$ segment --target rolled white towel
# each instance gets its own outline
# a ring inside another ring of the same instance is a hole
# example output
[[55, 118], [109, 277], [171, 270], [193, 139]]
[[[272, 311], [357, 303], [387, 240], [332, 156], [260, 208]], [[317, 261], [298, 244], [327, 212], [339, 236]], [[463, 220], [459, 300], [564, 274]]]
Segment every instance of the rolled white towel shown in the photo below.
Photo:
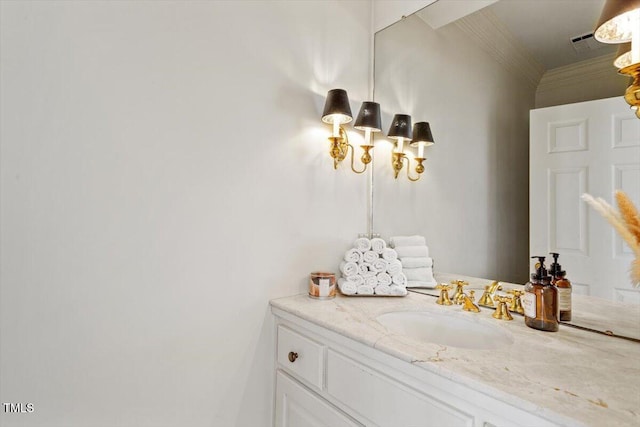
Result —
[[371, 248], [371, 242], [368, 238], [362, 237], [363, 238], [358, 238], [354, 243], [354, 248], [363, 253], [370, 250]]
[[395, 248], [401, 246], [426, 246], [426, 239], [422, 236], [416, 235], [411, 236], [395, 236], [390, 238], [390, 247]]
[[423, 288], [434, 289], [438, 283], [434, 280], [429, 282], [427, 281], [407, 281], [407, 283], [406, 287], [411, 288]]
[[404, 296], [408, 294], [406, 287], [397, 285], [391, 285], [390, 288], [391, 295], [398, 296]]
[[430, 268], [420, 267], [422, 268], [403, 268], [403, 272], [409, 281], [422, 281], [429, 282], [434, 281], [433, 270]]
[[388, 261], [392, 261], [398, 259], [398, 255], [396, 250], [391, 248], [385, 248], [381, 254], [382, 258]]
[[410, 257], [428, 257], [429, 255], [428, 246], [401, 246], [395, 248], [396, 251], [399, 258]]
[[338, 279], [338, 286], [341, 292], [346, 295], [353, 295], [357, 293], [357, 287], [354, 283], [342, 278]]
[[370, 270], [368, 271], [360, 274], [365, 278], [370, 277], [375, 277], [377, 274], [378, 273], [374, 270]]
[[362, 286], [358, 286], [357, 290], [357, 294], [362, 295], [373, 295], [374, 293], [374, 288], [370, 286], [364, 285], [360, 285]]
[[360, 272], [358, 264], [351, 262], [342, 261], [340, 265], [340, 271], [342, 272], [343, 276], [348, 277], [356, 275]]
[[380, 272], [386, 272], [388, 267], [388, 262], [381, 258], [379, 258], [373, 262], [372, 265], [375, 270], [379, 273]]
[[378, 285], [383, 285], [388, 285], [387, 286], [392, 284], [392, 280], [391, 276], [387, 273], [383, 272], [381, 272], [377, 274]]
[[407, 280], [407, 278], [405, 274], [403, 273], [399, 273], [392, 276], [392, 280], [393, 284], [399, 285], [402, 286], [406, 286]]
[[394, 260], [388, 263], [387, 272], [392, 276], [396, 274], [401, 273], [402, 271], [403, 266], [400, 260]]
[[390, 286], [386, 285], [379, 285], [374, 288], [375, 295], [391, 295], [391, 291]]
[[386, 243], [383, 239], [379, 238], [374, 238], [372, 239], [371, 240], [371, 250], [372, 250], [378, 254], [382, 254], [384, 249], [386, 248]]
[[379, 257], [379, 255], [375, 252], [370, 250], [363, 253], [363, 261], [367, 263], [372, 263], [378, 259]]
[[369, 266], [370, 268], [370, 264], [366, 263], [362, 262], [364, 261], [359, 261], [361, 262], [358, 262], [359, 273], [362, 274], [366, 273], [366, 272], [370, 271]]
[[375, 287], [378, 285], [378, 279], [376, 275], [372, 275], [374, 276], [365, 277], [364, 280], [363, 278], [364, 282], [363, 284], [368, 286]]
[[347, 250], [344, 257], [344, 260], [348, 262], [360, 262], [362, 259], [362, 253], [356, 249], [354, 248], [350, 248], [352, 249]]
[[355, 275], [347, 277], [347, 280], [353, 283], [357, 286], [364, 284], [364, 277], [358, 274], [356, 275]]
[[404, 268], [415, 268], [424, 267], [433, 268], [433, 262], [432, 258], [428, 257], [401, 257], [400, 260]]

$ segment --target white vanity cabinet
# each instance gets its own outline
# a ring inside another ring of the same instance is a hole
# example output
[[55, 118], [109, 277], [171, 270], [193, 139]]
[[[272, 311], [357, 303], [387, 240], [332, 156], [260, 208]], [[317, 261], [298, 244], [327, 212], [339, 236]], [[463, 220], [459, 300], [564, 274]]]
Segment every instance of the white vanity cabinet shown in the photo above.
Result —
[[475, 427], [508, 426], [546, 426], [555, 425], [546, 420], [416, 366], [279, 309], [272, 306], [276, 321], [276, 374], [275, 427], [340, 426], [418, 427], [423, 426], [449, 427], [462, 426]]

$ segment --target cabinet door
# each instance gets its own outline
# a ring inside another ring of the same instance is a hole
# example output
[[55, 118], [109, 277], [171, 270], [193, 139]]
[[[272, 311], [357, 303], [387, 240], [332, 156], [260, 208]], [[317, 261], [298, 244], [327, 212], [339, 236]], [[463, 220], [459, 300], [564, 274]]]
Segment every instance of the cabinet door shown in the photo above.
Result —
[[438, 399], [438, 396], [429, 396], [413, 389], [355, 360], [329, 349], [328, 354], [328, 373], [327, 390], [329, 395], [349, 408], [349, 412], [359, 414], [377, 425], [384, 427], [425, 427], [429, 426], [464, 427], [470, 427], [474, 425], [474, 415]]
[[276, 375], [276, 394], [275, 427], [354, 427], [362, 425], [353, 420], [345, 414], [312, 392], [307, 389], [279, 370]]

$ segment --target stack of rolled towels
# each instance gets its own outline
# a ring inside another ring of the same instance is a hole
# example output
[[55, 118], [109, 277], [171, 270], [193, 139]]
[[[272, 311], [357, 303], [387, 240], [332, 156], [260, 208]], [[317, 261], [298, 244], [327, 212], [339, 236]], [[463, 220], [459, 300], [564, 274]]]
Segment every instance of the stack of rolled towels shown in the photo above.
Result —
[[341, 293], [348, 295], [402, 296], [407, 295], [407, 278], [403, 273], [403, 268], [396, 251], [388, 247], [385, 241], [379, 237], [370, 239], [363, 237], [356, 240], [353, 248], [346, 251], [344, 258], [340, 265], [341, 277], [337, 282]]
[[402, 266], [402, 270], [407, 279], [406, 287], [427, 288], [433, 288], [437, 285], [433, 273], [433, 260], [429, 255], [429, 251], [424, 236], [415, 235], [413, 236], [396, 236], [390, 238], [390, 245], [396, 252]]

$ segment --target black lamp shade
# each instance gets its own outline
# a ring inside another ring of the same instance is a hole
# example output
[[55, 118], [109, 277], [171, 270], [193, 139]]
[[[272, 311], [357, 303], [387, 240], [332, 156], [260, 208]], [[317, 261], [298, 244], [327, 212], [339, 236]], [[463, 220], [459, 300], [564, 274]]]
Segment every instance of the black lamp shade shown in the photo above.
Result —
[[412, 141], [410, 145], [413, 147], [418, 147], [420, 142], [424, 142], [426, 147], [435, 143], [435, 142], [428, 122], [416, 122], [413, 127], [413, 136]]
[[350, 122], [352, 119], [352, 114], [347, 93], [344, 89], [333, 89], [328, 92], [322, 117], [323, 122], [331, 124], [338, 120], [340, 124]]
[[388, 137], [392, 139], [396, 139], [403, 138], [411, 141], [412, 137], [411, 116], [404, 114], [396, 114], [393, 119], [391, 126], [388, 133]]
[[380, 105], [375, 102], [368, 102], [363, 102], [358, 115], [355, 122], [354, 127], [359, 130], [364, 130], [369, 129], [373, 132], [377, 132], [381, 131], [381, 120]]

